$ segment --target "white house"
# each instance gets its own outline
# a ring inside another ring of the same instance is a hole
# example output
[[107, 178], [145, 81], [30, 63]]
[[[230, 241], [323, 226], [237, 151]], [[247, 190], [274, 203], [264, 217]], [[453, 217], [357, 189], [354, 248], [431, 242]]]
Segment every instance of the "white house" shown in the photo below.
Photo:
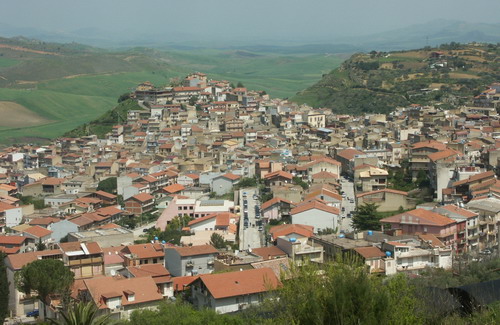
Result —
[[214, 310], [218, 313], [229, 313], [244, 309], [252, 305], [261, 303], [269, 290], [274, 289], [280, 286], [280, 282], [271, 268], [260, 268], [226, 273], [212, 274], [204, 274], [191, 284], [193, 303], [198, 309], [208, 308]]
[[338, 208], [332, 207], [322, 203], [318, 201], [310, 201], [308, 202], [303, 202], [293, 209], [292, 209], [290, 213], [292, 217], [292, 223], [313, 226], [316, 233], [320, 230], [331, 229], [337, 229], [338, 225], [339, 217], [340, 212]]
[[2, 202], [0, 202], [0, 223], [2, 220], [5, 222], [5, 226], [10, 228], [16, 226], [20, 224], [23, 216], [21, 207], [16, 207], [6, 203]]

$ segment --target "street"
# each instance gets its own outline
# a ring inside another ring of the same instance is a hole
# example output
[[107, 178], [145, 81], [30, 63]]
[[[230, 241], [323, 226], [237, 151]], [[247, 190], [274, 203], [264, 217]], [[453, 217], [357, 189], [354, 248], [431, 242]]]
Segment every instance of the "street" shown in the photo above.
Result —
[[259, 227], [256, 222], [260, 220], [256, 218], [256, 205], [259, 209], [259, 215], [260, 213], [260, 202], [258, 199], [254, 199], [254, 194], [258, 194], [257, 188], [240, 189], [240, 211], [239, 236], [239, 246], [240, 250], [245, 250], [249, 248], [258, 248], [263, 246], [263, 237], [264, 231], [259, 231]]
[[147, 235], [144, 231], [144, 229], [153, 227], [156, 223], [156, 221], [152, 221], [154, 222], [151, 222], [135, 229], [133, 231], [134, 236], [134, 240], [136, 240], [141, 239], [141, 235]]
[[[352, 213], [356, 210], [356, 205], [354, 187], [354, 183], [342, 177], [340, 180], [342, 186], [342, 190], [345, 194], [343, 198], [342, 205], [345, 209], [345, 211], [341, 212], [340, 230], [347, 233], [353, 231], [352, 224]], [[350, 214], [351, 218], [346, 216]]]

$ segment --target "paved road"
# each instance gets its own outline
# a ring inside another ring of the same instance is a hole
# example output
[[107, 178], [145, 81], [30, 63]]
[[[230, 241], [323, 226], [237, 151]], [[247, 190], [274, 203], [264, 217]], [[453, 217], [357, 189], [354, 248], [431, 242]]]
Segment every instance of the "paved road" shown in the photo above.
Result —
[[142, 235], [146, 235], [143, 230], [146, 228], [150, 228], [154, 226], [156, 223], [156, 221], [154, 221], [152, 222], [147, 224], [133, 230], [134, 235], [134, 239], [136, 240], [140, 239], [141, 234]]
[[[239, 239], [240, 243], [239, 246], [240, 250], [245, 250], [249, 248], [258, 248], [263, 246], [264, 239], [263, 237], [264, 231], [258, 231], [257, 221], [261, 219], [256, 219], [256, 212], [255, 207], [258, 206], [260, 210], [260, 200], [252, 198], [254, 194], [258, 193], [256, 188], [248, 188], [240, 190], [240, 204], [241, 216], [239, 226]], [[245, 227], [245, 215], [248, 216], [248, 227]], [[244, 203], [246, 198], [246, 206]], [[246, 196], [243, 194], [246, 193]]]
[[[342, 191], [345, 193], [345, 197], [343, 200], [342, 205], [345, 209], [345, 211], [341, 213], [341, 217], [340, 230], [343, 230], [345, 232], [351, 232], [353, 229], [351, 223], [352, 219], [347, 217], [348, 214], [351, 214], [355, 211], [356, 207], [355, 195], [353, 182], [347, 180], [343, 178], [341, 178]], [[352, 199], [352, 204], [351, 202]]]

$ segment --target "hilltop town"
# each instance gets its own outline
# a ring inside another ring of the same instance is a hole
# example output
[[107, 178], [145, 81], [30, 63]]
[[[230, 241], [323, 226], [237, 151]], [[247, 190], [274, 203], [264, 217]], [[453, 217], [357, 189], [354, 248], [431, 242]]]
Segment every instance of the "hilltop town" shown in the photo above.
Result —
[[165, 87], [145, 82], [119, 100], [136, 108], [117, 113], [116, 124], [98, 135], [83, 126], [80, 136], [60, 138], [45, 146], [21, 144], [0, 151], [0, 251], [6, 255], [10, 316], [32, 321], [32, 316], [58, 317], [63, 299], [55, 293], [39, 299], [22, 291], [13, 280], [30, 262], [59, 259], [75, 275], [70, 294], [74, 299], [95, 303], [101, 313], [127, 320], [134, 310], [156, 308], [160, 303], [188, 293], [195, 308], [208, 308], [220, 313], [233, 313], [260, 303], [268, 291], [280, 287], [288, 270], [311, 263], [320, 265], [349, 256], [364, 263], [369, 273], [388, 277], [399, 273], [418, 275], [433, 268], [449, 270], [490, 259], [499, 253], [500, 183], [497, 179], [500, 154], [500, 83], [494, 83], [475, 97], [463, 98], [464, 104], [445, 108], [415, 104], [394, 108], [389, 114], [342, 115], [282, 99], [272, 98], [263, 90], [256, 91], [196, 72]]

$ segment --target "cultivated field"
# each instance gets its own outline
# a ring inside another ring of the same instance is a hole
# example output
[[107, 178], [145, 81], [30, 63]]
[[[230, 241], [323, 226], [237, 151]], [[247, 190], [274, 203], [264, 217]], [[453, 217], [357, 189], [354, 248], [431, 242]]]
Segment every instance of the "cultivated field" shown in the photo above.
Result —
[[50, 121], [28, 109], [25, 107], [14, 102], [6, 101], [0, 101], [0, 127], [14, 128], [21, 127], [29, 127], [48, 123]]

